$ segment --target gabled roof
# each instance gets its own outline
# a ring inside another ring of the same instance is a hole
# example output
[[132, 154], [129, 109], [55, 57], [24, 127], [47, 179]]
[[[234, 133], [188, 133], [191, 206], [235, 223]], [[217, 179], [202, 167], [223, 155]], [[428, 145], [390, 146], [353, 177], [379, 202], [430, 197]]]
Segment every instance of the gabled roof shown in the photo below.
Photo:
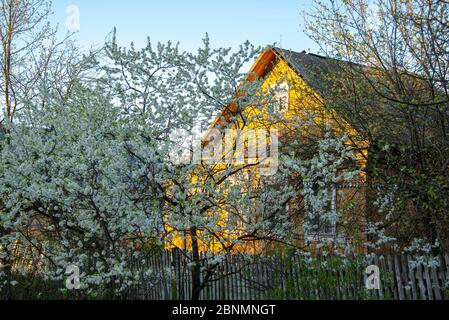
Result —
[[350, 73], [356, 76], [359, 83], [363, 82], [369, 87], [367, 80], [367, 67], [357, 64], [311, 53], [301, 52], [300, 53], [288, 50], [277, 48], [271, 49], [292, 68], [307, 84], [310, 88], [320, 95], [324, 104], [333, 109], [353, 128], [359, 132], [369, 130], [372, 139], [374, 136], [391, 139], [397, 142], [407, 138], [403, 127], [403, 119], [397, 116], [397, 111], [389, 104], [381, 101], [374, 91], [370, 90], [364, 93], [371, 92], [363, 97], [363, 103], [357, 99], [357, 103], [354, 103], [352, 94], [345, 96], [344, 90], [348, 89], [348, 83], [344, 81]]
[[332, 87], [334, 86], [336, 77], [344, 71], [343, 68], [352, 67], [356, 67], [357, 65], [352, 63], [323, 56], [316, 54], [303, 52], [297, 52], [289, 50], [277, 48], [271, 49], [290, 66], [295, 71], [299, 74], [312, 89], [323, 95]]
[[[353, 63], [303, 51], [299, 52], [273, 47], [264, 51], [250, 70], [251, 80], [255, 78], [263, 78], [266, 74], [270, 72], [272, 63], [278, 58], [286, 63], [312, 90], [318, 94], [323, 103], [330, 97], [334, 96], [342, 86], [337, 82], [348, 69], [360, 71], [363, 66]], [[357, 125], [360, 121], [353, 121], [358, 117], [359, 120], [362, 113], [360, 108], [357, 110], [338, 110], [339, 115], [347, 121], [357, 130]]]
[[[322, 98], [324, 103], [333, 109], [357, 131], [369, 132], [371, 138], [385, 138], [391, 141], [399, 143], [406, 141], [410, 138], [408, 133], [406, 117], [397, 106], [379, 96], [370, 86], [379, 81], [376, 70], [362, 65], [306, 52], [297, 52], [275, 47], [271, 47], [264, 51], [250, 69], [246, 81], [251, 81], [264, 78], [270, 71], [276, 59], [281, 59], [300, 77], [304, 80], [307, 85]], [[215, 121], [214, 126], [227, 122], [230, 114], [238, 110], [237, 105], [232, 104], [222, 112], [223, 118]], [[365, 86], [368, 90], [362, 92], [363, 96], [353, 97], [353, 83]], [[417, 81], [416, 83], [425, 88], [425, 81]], [[417, 118], [420, 122], [425, 123], [426, 119]], [[348, 74], [352, 74], [351, 78], [347, 78]]]
[[274, 48], [267, 49], [258, 59], [251, 69], [250, 74], [254, 74], [258, 77], [263, 77], [268, 72], [270, 63], [273, 61], [274, 57], [278, 57], [287, 63], [313, 90], [322, 95], [325, 95], [329, 90], [331, 88], [335, 86], [335, 80], [344, 70], [344, 68], [360, 68], [360, 65], [319, 55], [318, 54], [308, 53], [305, 51], [299, 52], [273, 47]]
[[[395, 103], [383, 98], [382, 95], [389, 96], [388, 92], [380, 94], [376, 91], [383, 91], [388, 86], [380, 85], [376, 87], [376, 83], [382, 83], [382, 70], [376, 70], [375, 68], [306, 52], [296, 52], [275, 47], [268, 50], [288, 64], [307, 84], [313, 90], [319, 94], [326, 104], [330, 98], [331, 106], [344, 119], [357, 131], [369, 129], [371, 138], [387, 139], [391, 142], [400, 143], [409, 141], [410, 135], [407, 125], [407, 113], [402, 110], [400, 103]], [[432, 119], [438, 119], [438, 113], [429, 106], [427, 112], [415, 114], [416, 125], [422, 126], [424, 125], [431, 126]], [[404, 71], [402, 75], [409, 75], [410, 84], [421, 92], [425, 94], [429, 87], [428, 82]], [[354, 97], [352, 84], [363, 85], [367, 90]], [[348, 75], [352, 76], [347, 83]], [[261, 55], [270, 56], [266, 53]]]
[[[271, 69], [273, 62], [278, 58], [286, 62], [307, 84], [312, 90], [323, 96], [330, 91], [335, 85], [335, 77], [344, 70], [341, 69], [345, 66], [356, 66], [354, 64], [310, 53], [303, 52], [297, 52], [274, 47], [265, 50], [258, 58], [249, 71], [246, 81], [252, 82], [257, 79], [263, 78]], [[230, 103], [221, 113], [221, 117], [216, 118], [211, 127], [224, 126], [231, 114], [238, 111], [238, 106], [234, 103]]]

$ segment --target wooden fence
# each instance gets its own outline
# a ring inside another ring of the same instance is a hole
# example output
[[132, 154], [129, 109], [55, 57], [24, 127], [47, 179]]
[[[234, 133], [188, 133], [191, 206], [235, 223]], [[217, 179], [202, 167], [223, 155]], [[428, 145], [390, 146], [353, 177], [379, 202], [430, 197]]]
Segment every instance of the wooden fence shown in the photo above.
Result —
[[[323, 260], [318, 262], [311, 259], [297, 256], [279, 257], [252, 257], [240, 255], [229, 256], [218, 265], [209, 283], [201, 293], [201, 300], [222, 300], [226, 299], [247, 300], [272, 299], [317, 299], [338, 300], [357, 299], [433, 300], [449, 299], [449, 255], [445, 254], [435, 258], [436, 264], [416, 264], [411, 256], [402, 254], [390, 256], [373, 256], [360, 260], [352, 259]], [[145, 269], [150, 269], [159, 274], [151, 284], [144, 281], [138, 286], [129, 291], [125, 298], [160, 300], [188, 300], [191, 295], [191, 268], [190, 261], [182, 252], [174, 250], [150, 256], [145, 263]], [[367, 290], [365, 284], [367, 275], [365, 272], [368, 265], [378, 266], [380, 273], [380, 290]]]

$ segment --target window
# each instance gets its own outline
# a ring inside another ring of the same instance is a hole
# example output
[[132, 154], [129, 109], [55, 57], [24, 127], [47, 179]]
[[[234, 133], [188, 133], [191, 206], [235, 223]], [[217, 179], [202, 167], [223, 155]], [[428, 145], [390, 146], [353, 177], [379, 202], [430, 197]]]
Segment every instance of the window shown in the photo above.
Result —
[[306, 212], [305, 222], [308, 224], [308, 228], [305, 228], [305, 239], [308, 241], [313, 241], [329, 239], [334, 239], [336, 236], [337, 198], [337, 190], [335, 186], [334, 186], [324, 191], [325, 197], [330, 200], [322, 207], [322, 212], [314, 212], [309, 215]]
[[276, 111], [281, 113], [287, 111], [289, 108], [289, 104], [290, 90], [289, 86], [287, 82], [283, 82], [276, 87], [275, 99], [276, 101], [275, 103]]

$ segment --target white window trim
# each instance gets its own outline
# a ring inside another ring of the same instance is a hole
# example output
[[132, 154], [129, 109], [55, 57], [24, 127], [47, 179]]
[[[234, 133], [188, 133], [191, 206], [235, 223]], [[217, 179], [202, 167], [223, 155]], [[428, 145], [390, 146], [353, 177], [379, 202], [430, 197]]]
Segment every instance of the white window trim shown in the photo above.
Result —
[[[327, 241], [336, 239], [337, 237], [336, 227], [337, 221], [333, 221], [335, 222], [332, 225], [332, 229], [330, 233], [321, 233], [321, 231], [318, 232], [318, 234], [314, 233], [312, 234], [308, 234], [306, 230], [304, 230], [304, 238], [306, 242]], [[332, 192], [331, 207], [332, 212], [336, 213], [337, 209], [337, 187], [334, 185], [331, 192]]]
[[275, 96], [276, 100], [275, 107], [275, 112], [280, 114], [285, 112], [289, 110], [290, 106], [290, 85], [286, 82], [281, 82], [276, 88]]

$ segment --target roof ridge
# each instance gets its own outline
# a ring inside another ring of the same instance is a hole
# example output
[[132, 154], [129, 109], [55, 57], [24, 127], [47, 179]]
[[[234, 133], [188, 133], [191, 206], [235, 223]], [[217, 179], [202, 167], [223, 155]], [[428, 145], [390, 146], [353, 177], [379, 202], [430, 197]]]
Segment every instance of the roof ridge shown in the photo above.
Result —
[[306, 54], [308, 53], [304, 50], [300, 51], [300, 52], [288, 49], [286, 49], [278, 47], [272, 47], [271, 49], [276, 51], [297, 54]]
[[[310, 55], [320, 58], [326, 59], [330, 59], [332, 57], [322, 55], [315, 53], [308, 53], [306, 54]], [[336, 59], [334, 60], [338, 60], [340, 59]], [[339, 60], [342, 61], [344, 60]]]

